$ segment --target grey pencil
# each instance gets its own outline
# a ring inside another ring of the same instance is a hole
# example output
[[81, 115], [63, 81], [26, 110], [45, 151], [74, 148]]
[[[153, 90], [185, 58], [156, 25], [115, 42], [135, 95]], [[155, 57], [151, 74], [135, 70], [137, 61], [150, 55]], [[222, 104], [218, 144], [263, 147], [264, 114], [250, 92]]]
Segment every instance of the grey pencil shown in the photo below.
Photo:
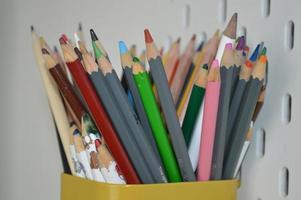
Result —
[[235, 121], [235, 125], [231, 134], [231, 139], [229, 142], [229, 151], [225, 160], [224, 166], [223, 177], [225, 179], [232, 179], [234, 175], [236, 165], [237, 165], [241, 151], [243, 147], [248, 130], [256, 104], [258, 99], [265, 75], [267, 58], [264, 54], [259, 59], [254, 67], [250, 80], [245, 91], [240, 105], [239, 112]]
[[121, 113], [123, 118], [128, 125], [133, 138], [139, 150], [144, 157], [144, 160], [148, 167], [156, 183], [168, 182], [165, 174], [164, 169], [159, 161], [156, 156], [155, 153], [145, 135], [146, 135], [136, 114], [135, 114], [128, 101], [127, 95], [125, 93], [116, 73], [108, 59], [102, 54], [99, 49], [95, 49], [94, 48], [95, 52], [100, 51], [97, 53], [95, 53], [96, 58], [103, 73], [107, 84], [114, 99]]
[[253, 66], [252, 62], [250, 60], [246, 60], [244, 64], [241, 69], [239, 76], [239, 80], [238, 80], [235, 88], [233, 94], [230, 105], [228, 119], [227, 123], [226, 140], [226, 149], [227, 149], [229, 145], [230, 135], [233, 129], [233, 127], [235, 123], [235, 119], [239, 110], [240, 103], [247, 84], [250, 78]]
[[103, 103], [120, 139], [121, 139], [124, 146], [138, 174], [140, 178], [143, 183], [155, 183], [155, 182], [145, 162], [143, 157], [137, 147], [130, 134], [129, 129], [123, 119], [122, 119], [120, 111], [118, 110], [108, 89], [103, 75], [91, 55], [86, 51], [81, 44], [81, 50], [83, 53], [83, 59], [85, 67], [90, 79], [96, 90], [97, 94]]
[[175, 107], [171, 93], [169, 88], [167, 79], [164, 70], [161, 58], [151, 36], [149, 30], [145, 29], [144, 31], [145, 37], [147, 58], [149, 63], [150, 68], [150, 72], [157, 90], [158, 95], [160, 103], [167, 126], [170, 136], [173, 147], [177, 160], [181, 173], [182, 177], [184, 181], [195, 181], [196, 179], [189, 157], [186, 145], [180, 125], [176, 112]]
[[147, 116], [145, 112], [143, 104], [139, 95], [139, 92], [135, 83], [134, 76], [133, 78], [132, 63], [132, 57], [125, 44], [122, 40], [119, 43], [120, 54], [121, 58], [121, 62], [125, 79], [133, 97], [134, 102], [137, 113], [138, 116], [144, 129], [147, 138], [156, 154], [157, 157], [160, 162], [162, 162], [158, 150], [156, 143], [153, 136], [152, 130], [149, 123]]
[[216, 125], [216, 130], [214, 142], [214, 146], [212, 160], [211, 179], [216, 180], [221, 179], [222, 175], [223, 163], [225, 146], [227, 121], [229, 108], [231, 91], [232, 87], [232, 81], [235, 61], [234, 58], [232, 43], [227, 43], [225, 47], [224, 53], [222, 58], [220, 70], [221, 84], [218, 111]]
[[238, 79], [242, 64], [243, 64], [244, 60], [243, 54], [243, 50], [245, 46], [245, 37], [243, 36], [241, 36], [238, 41], [237, 45], [234, 51], [234, 59], [235, 61], [233, 70], [233, 74], [231, 90], [231, 99], [233, 94], [233, 93], [235, 89], [236, 84]]

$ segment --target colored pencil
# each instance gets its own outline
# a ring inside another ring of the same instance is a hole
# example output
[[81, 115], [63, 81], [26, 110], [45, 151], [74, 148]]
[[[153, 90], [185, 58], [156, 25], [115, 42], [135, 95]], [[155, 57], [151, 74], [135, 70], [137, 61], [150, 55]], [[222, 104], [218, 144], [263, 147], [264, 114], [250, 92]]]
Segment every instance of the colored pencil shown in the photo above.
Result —
[[131, 44], [129, 51], [131, 56], [133, 57], [137, 56], [137, 47], [134, 43], [132, 46]]
[[118, 107], [114, 101], [113, 97], [109, 90], [104, 76], [100, 70], [99, 66], [96, 64], [93, 58], [85, 49], [85, 47], [80, 46], [83, 53], [83, 57], [85, 68], [89, 75], [91, 81], [95, 88], [97, 94], [101, 100], [115, 128], [128, 153], [128, 154], [132, 161], [140, 178], [141, 178], [142, 182], [149, 183], [153, 183], [152, 177], [144, 161], [143, 157], [136, 146], [136, 143], [132, 140], [131, 135], [129, 128], [121, 116], [122, 115]]
[[62, 94], [67, 101], [75, 115], [77, 121], [81, 121], [82, 115], [86, 112], [84, 108], [79, 100], [76, 95], [71, 84], [67, 78], [66, 74], [65, 73], [57, 60], [54, 59], [53, 53], [48, 51], [45, 46], [42, 46], [42, 53], [48, 69], [53, 78], [57, 84]]
[[218, 109], [215, 136], [213, 154], [212, 158], [211, 179], [216, 180], [220, 180], [222, 176], [223, 163], [226, 138], [226, 133], [228, 114], [230, 102], [233, 74], [235, 61], [232, 43], [227, 43], [224, 52], [221, 62], [220, 71], [221, 84]]
[[[122, 174], [118, 171], [118, 167], [116, 161], [115, 161], [106, 145], [106, 144], [102, 136], [99, 132], [90, 116], [87, 113], [83, 115], [82, 120], [82, 130], [85, 143], [89, 150], [91, 161], [95, 164], [93, 165], [98, 165], [98, 167], [105, 180], [108, 183], [123, 184], [126, 182], [125, 181]], [[96, 143], [97, 140], [99, 142], [98, 147]], [[92, 171], [93, 173], [93, 169], [92, 167]], [[94, 157], [96, 156], [97, 158]]]
[[252, 119], [252, 117], [260, 92], [260, 90], [263, 84], [263, 80], [265, 76], [267, 59], [265, 55], [261, 55], [259, 59], [254, 67], [250, 80], [245, 91], [240, 105], [239, 112], [235, 121], [235, 125], [231, 134], [231, 139], [229, 142], [229, 151], [226, 156], [224, 167], [223, 176], [224, 179], [231, 179], [234, 175], [235, 168], [238, 162], [239, 156], [243, 146], [246, 136], [249, 125]]
[[204, 55], [205, 54], [201, 51], [203, 46], [203, 43], [201, 43], [195, 53], [193, 59], [189, 68], [189, 71], [187, 75], [183, 85], [183, 89], [180, 94], [179, 99], [179, 100], [176, 105], [177, 110], [177, 114], [180, 120], [181, 121], [182, 121], [181, 118], [182, 113], [186, 111], [185, 104], [186, 106], [186, 102], [190, 95], [194, 81], [198, 71], [199, 71], [199, 67]]
[[79, 177], [86, 178], [85, 171], [83, 163], [80, 162], [77, 155], [75, 146], [73, 138], [73, 134], [74, 132], [77, 128], [74, 123], [70, 125], [69, 138], [70, 143], [69, 148], [71, 153], [71, 157], [73, 162], [75, 171], [75, 175]]
[[174, 67], [175, 69], [176, 62], [179, 57], [180, 53], [180, 38], [179, 38], [174, 42], [173, 42], [170, 48], [167, 53], [166, 64], [164, 65], [165, 67], [165, 71], [167, 78], [167, 79], [170, 84], [172, 74], [173, 72]]
[[157, 144], [167, 175], [169, 182], [181, 182], [181, 177], [180, 172], [174, 154], [171, 144], [169, 142], [168, 135], [163, 121], [161, 117], [161, 114], [152, 90], [151, 84], [149, 80], [148, 76], [144, 69], [141, 65], [138, 58], [134, 58], [133, 63], [133, 70], [134, 78], [142, 101], [150, 123], [153, 133], [154, 137], [156, 140]]
[[91, 39], [101, 51], [102, 53], [103, 51], [104, 56], [109, 60], [110, 60], [109, 57], [108, 53], [107, 52], [98, 38], [96, 34], [93, 29], [90, 29], [90, 33]]
[[31, 26], [32, 47], [33, 49], [38, 68], [42, 77], [43, 84], [47, 95], [50, 108], [54, 118], [55, 124], [56, 124], [63, 147], [71, 173], [74, 175], [76, 174], [74, 167], [74, 163], [72, 160], [69, 147], [70, 143], [69, 139], [68, 134], [70, 130], [68, 120], [60, 93], [54, 81], [46, 67], [46, 64], [42, 55], [41, 48], [40, 38], [35, 31], [33, 26]]
[[188, 145], [189, 145], [192, 133], [199, 110], [201, 105], [202, 105], [203, 99], [205, 93], [207, 81], [208, 68], [208, 64], [204, 64], [199, 70], [199, 74], [195, 82], [194, 83], [191, 95], [189, 101], [188, 106], [185, 117], [183, 122], [182, 129], [187, 146]]
[[[218, 37], [219, 31], [218, 29], [214, 34], [212, 38], [210, 38], [208, 42], [205, 44], [203, 49], [200, 53], [195, 55], [197, 57], [194, 64], [196, 66], [203, 66], [204, 64], [208, 64], [207, 62], [213, 59], [211, 58], [215, 56], [217, 50], [219, 39]], [[193, 84], [195, 80], [195, 79], [196, 73], [195, 74], [195, 75], [192, 75], [187, 87], [184, 92], [178, 107], [177, 108], [177, 113], [179, 117], [180, 122], [183, 121], [188, 104], [188, 100], [190, 96]], [[206, 52], [207, 56], [208, 59], [204, 61], [205, 56], [204, 55]], [[210, 62], [208, 66], [210, 66], [211, 62]], [[200, 129], [199, 132], [201, 131]]]
[[212, 156], [214, 144], [217, 117], [219, 100], [221, 82], [220, 81], [219, 64], [216, 58], [212, 63], [211, 67], [208, 74], [208, 80], [206, 88], [206, 91], [204, 99], [204, 110], [202, 128], [200, 148], [199, 158], [198, 171], [198, 181], [208, 181], [210, 178], [211, 167], [212, 161]]
[[245, 46], [245, 37], [243, 36], [241, 36], [238, 40], [236, 47], [234, 51], [234, 58], [235, 62], [233, 68], [233, 74], [231, 90], [231, 95], [230, 97], [232, 98], [235, 87], [238, 79], [240, 70], [241, 70], [241, 66], [242, 66], [245, 60], [243, 54], [243, 50]]
[[196, 35], [193, 35], [186, 47], [184, 52], [181, 56], [180, 60], [179, 65], [175, 73], [173, 80], [170, 85], [170, 88], [175, 104], [177, 104], [181, 91], [182, 91], [185, 79], [189, 71], [190, 66], [193, 58], [195, 46], [195, 41]]
[[230, 139], [231, 132], [233, 131], [233, 126], [234, 128], [236, 118], [239, 111], [239, 107], [242, 100], [243, 94], [249, 81], [251, 73], [253, 68], [253, 63], [256, 61], [257, 57], [258, 51], [259, 46], [258, 45], [250, 57], [248, 61], [247, 59], [241, 69], [239, 76], [239, 80], [237, 81], [236, 85], [230, 104], [229, 112], [228, 117], [226, 135], [226, 144], [225, 151], [228, 152], [229, 143]]
[[234, 46], [235, 39], [236, 39], [237, 21], [237, 13], [234, 13], [231, 18], [221, 37], [219, 45], [215, 58], [216, 59], [220, 62], [222, 58], [225, 46], [228, 43], [232, 43]]
[[246, 136], [246, 140], [245, 141], [239, 157], [239, 159], [235, 169], [233, 179], [237, 178], [237, 177], [239, 173], [240, 169], [245, 157], [248, 150], [251, 142], [251, 138], [253, 134], [253, 129], [251, 126], [251, 129], [250, 127]]
[[131, 135], [133, 140], [137, 146], [140, 153], [143, 155], [145, 163], [150, 171], [155, 182], [158, 183], [166, 182], [167, 180], [164, 171], [163, 167], [157, 158], [154, 151], [146, 137], [146, 134], [138, 118], [131, 108], [128, 101], [125, 93], [118, 78], [116, 73], [111, 64], [98, 48], [94, 42], [93, 46], [95, 57], [98, 63], [105, 78], [106, 82], [115, 101], [117, 106], [121, 112], [123, 119], [127, 124], [130, 130]]
[[[82, 138], [87, 155], [90, 165], [92, 173], [93, 179], [94, 180], [98, 182], [107, 182], [100, 170], [100, 163], [96, 149], [95, 143], [96, 135], [95, 137], [94, 133], [90, 132], [92, 130], [89, 130], [89, 124], [93, 123], [89, 117], [88, 115], [83, 115], [82, 120]], [[97, 131], [97, 130], [98, 129], [94, 130]]]
[[147, 56], [150, 67], [150, 72], [157, 90], [160, 103], [171, 140], [183, 180], [186, 181], [195, 181], [195, 176], [191, 164], [183, 135], [176, 112], [171, 93], [169, 88], [167, 79], [164, 70], [161, 58], [154, 43], [151, 35], [149, 30], [145, 29], [144, 32], [145, 35], [146, 51]]
[[[192, 134], [188, 149], [188, 151], [190, 159], [192, 165], [193, 171], [196, 171], [198, 165], [201, 139], [201, 132], [203, 120], [204, 108], [204, 101], [203, 101], [198, 112], [195, 125], [194, 124], [193, 134]], [[196, 130], [199, 130], [197, 133]]]
[[92, 180], [93, 180], [92, 170], [90, 164], [88, 156], [85, 150], [85, 148], [82, 140], [80, 131], [76, 128], [73, 132], [73, 141], [74, 143], [77, 156], [77, 158], [82, 165], [83, 168], [87, 179]]
[[160, 154], [159, 154], [155, 140], [153, 136], [152, 130], [145, 110], [137, 87], [133, 76], [132, 61], [132, 57], [125, 44], [122, 40], [119, 43], [119, 48], [121, 60], [121, 63], [124, 75], [126, 81], [130, 91], [133, 97], [134, 104], [137, 112], [137, 114], [144, 129], [146, 136], [158, 158], [159, 161], [161, 162]]
[[102, 133], [104, 138], [118, 165], [128, 184], [129, 183], [140, 183], [139, 179], [125, 151], [123, 146], [119, 140], [113, 127], [104, 109], [102, 104], [99, 100], [96, 93], [89, 80], [78, 57], [75, 53], [72, 47], [65, 38], [63, 35], [60, 39], [60, 43], [62, 48], [64, 57], [67, 65], [75, 80], [84, 98], [95, 121], [96, 125]]

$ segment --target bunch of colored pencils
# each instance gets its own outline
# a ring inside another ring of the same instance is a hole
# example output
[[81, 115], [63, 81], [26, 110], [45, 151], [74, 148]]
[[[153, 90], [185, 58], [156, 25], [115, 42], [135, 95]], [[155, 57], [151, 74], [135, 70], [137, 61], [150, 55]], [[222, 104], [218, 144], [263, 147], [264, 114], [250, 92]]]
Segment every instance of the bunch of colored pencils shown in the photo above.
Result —
[[[237, 14], [234, 13], [221, 37], [218, 30], [208, 42], [202, 41], [196, 49], [196, 35], [192, 37], [184, 51], [180, 55], [180, 39], [176, 40], [167, 51], [159, 51], [148, 29], [144, 30], [146, 49], [138, 58], [135, 44], [129, 50], [124, 42], [120, 41], [119, 46], [123, 75], [120, 81], [109, 59], [109, 55], [92, 29], [90, 30], [93, 52], [93, 56], [87, 49], [80, 24], [78, 32], [74, 34], [75, 43], [63, 34], [59, 39], [63, 57], [56, 48], [51, 49], [42, 36], [38, 36], [31, 26], [34, 53], [40, 70], [52, 113], [62, 142], [69, 166], [73, 175], [100, 182], [123, 184], [157, 183], [218, 180], [236, 178], [249, 145], [253, 125], [264, 101], [267, 57], [263, 43], [259, 44], [248, 59], [249, 51], [244, 36], [236, 38]], [[149, 66], [149, 71], [145, 69], [147, 59]]]

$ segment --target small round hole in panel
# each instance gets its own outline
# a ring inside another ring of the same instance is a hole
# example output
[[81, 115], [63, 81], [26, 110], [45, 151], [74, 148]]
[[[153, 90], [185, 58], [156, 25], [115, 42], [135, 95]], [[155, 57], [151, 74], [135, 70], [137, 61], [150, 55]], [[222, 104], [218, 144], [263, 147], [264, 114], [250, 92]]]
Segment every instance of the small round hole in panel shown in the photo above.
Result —
[[225, 23], [227, 14], [227, 0], [219, 0], [218, 5], [218, 15], [219, 21], [221, 24]]
[[283, 124], [287, 124], [290, 123], [291, 119], [292, 102], [292, 98], [290, 94], [285, 94], [282, 98], [282, 122]]
[[287, 167], [284, 167], [280, 170], [279, 175], [279, 193], [280, 197], [287, 197], [289, 193], [289, 171]]
[[288, 50], [292, 50], [294, 47], [294, 23], [291, 19], [285, 26], [284, 41], [285, 48]]
[[266, 17], [265, 18], [269, 17], [270, 13], [271, 5], [271, 0], [261, 0], [261, 13], [262, 17]]
[[265, 130], [263, 129], [259, 129], [256, 133], [256, 155], [258, 158], [262, 158], [264, 156], [265, 152], [265, 141], [266, 137]]

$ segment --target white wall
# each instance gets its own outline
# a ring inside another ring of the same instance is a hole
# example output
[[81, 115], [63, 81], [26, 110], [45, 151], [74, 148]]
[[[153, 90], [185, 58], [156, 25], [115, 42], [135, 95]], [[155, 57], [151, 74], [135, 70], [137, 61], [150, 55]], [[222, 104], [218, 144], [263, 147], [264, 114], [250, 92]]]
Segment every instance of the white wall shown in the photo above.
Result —
[[[42, 83], [31, 49], [30, 24], [34, 25], [39, 34], [42, 34], [51, 45], [58, 44], [58, 38], [61, 33], [65, 33], [70, 36], [76, 30], [78, 22], [82, 21], [88, 42], [89, 40], [88, 30], [93, 26], [109, 53], [115, 67], [120, 70], [117, 41], [123, 38], [128, 44], [137, 43], [139, 51], [144, 47], [143, 38], [143, 29], [148, 26], [153, 34], [157, 44], [163, 44], [168, 36], [176, 37], [181, 36], [184, 45], [192, 34], [205, 31], [209, 37], [215, 30], [224, 26], [218, 19], [218, 4], [221, 0], [184, 1], [168, 0], [154, 0], [150, 1], [134, 0], [123, 1], [111, 0], [67, 0], [63, 1], [53, 0], [0, 0], [0, 61], [1, 65], [0, 82], [1, 93], [0, 114], [1, 131], [0, 148], [0, 199], [6, 200], [19, 199], [41, 199], [48, 200], [59, 199], [60, 175], [62, 168], [55, 132]], [[300, 1], [291, 1], [272, 0], [271, 9], [271, 15], [267, 18], [263, 18], [260, 13], [261, 1], [251, 0], [228, 0], [227, 19], [233, 11], [239, 11], [239, 28], [242, 24], [247, 27], [248, 44], [252, 47], [259, 41], [264, 40], [268, 47], [270, 70], [270, 77], [266, 104], [259, 118], [258, 128], [264, 128], [266, 132], [266, 152], [263, 158], [256, 158], [254, 144], [251, 149], [243, 172], [242, 187], [240, 194], [241, 199], [281, 199], [278, 194], [278, 177], [279, 171], [284, 165], [290, 169], [290, 192], [287, 199], [296, 199], [301, 193], [298, 189], [297, 180], [301, 178], [299, 170], [301, 162], [296, 161], [298, 157], [300, 136], [297, 126], [297, 120], [300, 115], [300, 94], [298, 88], [300, 72], [301, 54], [300, 40], [298, 36], [300, 19], [298, 15], [300, 7]], [[291, 93], [293, 102], [292, 122], [287, 125], [281, 124], [281, 98], [286, 93]], [[290, 51], [285, 50], [283, 43], [285, 23], [292, 19], [295, 23], [295, 48]], [[183, 28], [183, 9], [186, 3], [190, 5], [191, 19], [189, 28]]]

